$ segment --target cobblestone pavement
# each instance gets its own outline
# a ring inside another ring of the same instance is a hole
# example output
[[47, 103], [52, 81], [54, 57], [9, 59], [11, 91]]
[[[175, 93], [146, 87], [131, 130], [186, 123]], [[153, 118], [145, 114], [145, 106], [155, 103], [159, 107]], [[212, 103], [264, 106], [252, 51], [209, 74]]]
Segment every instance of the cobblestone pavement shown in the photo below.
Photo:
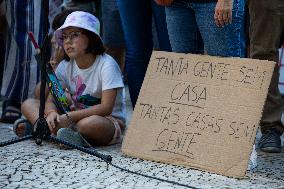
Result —
[[[122, 188], [183, 188], [183, 187], [151, 179], [121, 171], [111, 166], [108, 167], [106, 163], [95, 157], [76, 150], [68, 150], [60, 148], [58, 145], [48, 142], [44, 142], [41, 146], [36, 145], [33, 139], [0, 148], [0, 188], [99, 188], [107, 188], [111, 189]], [[284, 188], [284, 153], [274, 154], [269, 154], [258, 152], [258, 166], [254, 170], [247, 173], [245, 178], [240, 180], [178, 166], [163, 164], [124, 156], [120, 149], [121, 145], [112, 145], [114, 146], [96, 148], [99, 152], [113, 156], [113, 164], [141, 173], [177, 182], [199, 188], [261, 188]], [[6, 124], [0, 124], [0, 141], [4, 141], [15, 137], [12, 130], [12, 125]], [[128, 119], [131, 115], [131, 111], [128, 105]], [[259, 138], [260, 134], [256, 137]]]

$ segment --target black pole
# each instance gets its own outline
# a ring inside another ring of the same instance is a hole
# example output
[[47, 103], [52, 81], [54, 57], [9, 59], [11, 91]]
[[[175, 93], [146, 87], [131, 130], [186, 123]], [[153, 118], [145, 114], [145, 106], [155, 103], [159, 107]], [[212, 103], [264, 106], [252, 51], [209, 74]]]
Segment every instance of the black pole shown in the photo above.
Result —
[[[49, 57], [47, 57], [47, 53], [45, 52], [40, 54], [42, 55], [40, 56], [39, 56], [41, 60], [40, 63], [41, 83], [40, 90], [40, 100], [39, 115], [39, 119], [45, 118], [44, 117], [45, 102], [46, 98], [45, 96], [46, 80], [46, 62], [48, 61]], [[49, 0], [44, 0], [42, 5], [43, 7], [43, 12], [42, 14], [44, 22], [43, 27], [44, 33], [46, 33], [42, 46], [46, 46], [47, 43], [49, 43], [48, 32], [49, 26], [48, 28], [49, 23], [48, 19], [49, 11]]]

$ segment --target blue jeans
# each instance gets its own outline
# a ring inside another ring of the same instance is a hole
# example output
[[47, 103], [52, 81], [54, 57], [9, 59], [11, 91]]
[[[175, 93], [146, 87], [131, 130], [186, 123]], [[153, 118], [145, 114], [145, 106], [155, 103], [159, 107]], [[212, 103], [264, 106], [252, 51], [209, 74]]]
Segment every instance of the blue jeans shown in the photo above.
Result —
[[152, 0], [144, 0], [140, 1], [132, 0], [117, 0], [117, 4], [120, 14], [124, 35], [126, 47], [125, 64], [125, 69], [127, 74], [130, 96], [133, 107], [135, 106], [144, 78], [150, 58], [153, 49], [152, 28], [152, 14], [156, 25], [159, 45], [160, 50], [167, 51], [171, 50], [167, 31], [164, 8], [156, 5]]
[[244, 23], [244, 8], [245, 4], [244, 0], [234, 0], [232, 24], [227, 25], [223, 27], [216, 27], [214, 20], [214, 15], [216, 2], [208, 3], [193, 3], [189, 0], [175, 0], [171, 6], [166, 8], [166, 20], [171, 44], [173, 52], [192, 53], [203, 53], [205, 50], [209, 55], [224, 56], [245, 57], [245, 46]]

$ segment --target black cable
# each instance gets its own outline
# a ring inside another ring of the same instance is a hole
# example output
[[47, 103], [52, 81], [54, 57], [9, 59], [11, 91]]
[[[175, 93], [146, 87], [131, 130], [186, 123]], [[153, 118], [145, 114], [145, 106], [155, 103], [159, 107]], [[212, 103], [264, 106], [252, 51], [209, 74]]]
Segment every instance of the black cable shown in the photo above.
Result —
[[2, 142], [0, 142], [0, 147], [2, 147], [12, 144], [20, 142], [26, 140], [33, 138], [33, 136], [32, 135], [28, 135], [20, 138], [16, 138]]
[[137, 172], [133, 171], [130, 170], [116, 165], [110, 162], [109, 164], [114, 167], [121, 170], [122, 171], [128, 172], [134, 174], [148, 178], [153, 179], [160, 181], [165, 182], [176, 185], [181, 186], [188, 188], [195, 189], [199, 189], [196, 187], [188, 185], [173, 181], [169, 180], [167, 180], [160, 178], [152, 176]]
[[87, 153], [91, 155], [93, 155], [101, 159], [107, 163], [111, 163], [112, 159], [113, 158], [109, 155], [105, 155], [98, 152], [94, 149], [90, 149], [79, 146], [63, 140], [57, 138], [52, 136], [48, 136], [47, 138], [48, 140], [63, 144], [69, 147], [80, 150], [81, 151]]
[[[167, 180], [160, 178], [148, 175], [130, 170], [119, 166], [112, 163], [112, 156], [108, 155], [105, 155], [98, 152], [94, 149], [90, 149], [79, 146], [63, 140], [57, 138], [50, 135], [45, 138], [48, 140], [54, 142], [60, 143], [72, 148], [73, 148], [91, 155], [93, 155], [101, 159], [107, 163], [107, 164], [112, 166], [122, 171], [123, 171], [141, 176], [148, 178], [153, 179], [160, 181], [165, 182], [176, 185], [185, 187], [188, 188], [197, 189], [199, 188], [188, 185], [180, 183], [173, 181]], [[38, 139], [32, 135], [28, 135], [20, 138], [14, 138], [14, 139], [2, 142], [0, 142], [0, 147], [1, 147], [16, 143], [33, 138]]]
[[133, 171], [130, 170], [119, 166], [112, 163], [112, 157], [109, 155], [105, 155], [98, 152], [94, 149], [90, 149], [79, 146], [57, 138], [52, 136], [48, 136], [47, 138], [48, 140], [63, 144], [69, 147], [82, 151], [91, 155], [93, 155], [101, 159], [107, 163], [108, 164], [122, 171], [128, 172], [134, 174], [148, 178], [153, 179], [160, 181], [165, 182], [176, 185], [182, 186], [187, 188], [198, 189], [198, 188], [184, 184], [173, 181], [171, 181], [156, 177], [148, 175]]

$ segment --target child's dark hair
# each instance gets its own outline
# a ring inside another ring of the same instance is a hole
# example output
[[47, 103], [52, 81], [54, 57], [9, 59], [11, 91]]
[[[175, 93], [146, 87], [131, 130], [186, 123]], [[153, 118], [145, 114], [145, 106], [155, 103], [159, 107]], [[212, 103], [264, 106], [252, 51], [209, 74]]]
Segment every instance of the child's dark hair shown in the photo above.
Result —
[[[106, 50], [106, 48], [104, 46], [102, 41], [99, 36], [92, 32], [91, 31], [80, 28], [82, 32], [82, 34], [86, 35], [88, 39], [88, 46], [86, 50], [86, 53], [90, 53], [94, 55], [102, 55]], [[70, 61], [70, 58], [67, 55], [63, 58], [67, 61]]]
[[88, 46], [86, 50], [86, 53], [91, 53], [95, 55], [102, 55], [106, 50], [104, 46], [102, 41], [99, 36], [92, 32], [84, 29], [81, 30], [84, 32], [81, 32], [87, 36], [89, 41]]

